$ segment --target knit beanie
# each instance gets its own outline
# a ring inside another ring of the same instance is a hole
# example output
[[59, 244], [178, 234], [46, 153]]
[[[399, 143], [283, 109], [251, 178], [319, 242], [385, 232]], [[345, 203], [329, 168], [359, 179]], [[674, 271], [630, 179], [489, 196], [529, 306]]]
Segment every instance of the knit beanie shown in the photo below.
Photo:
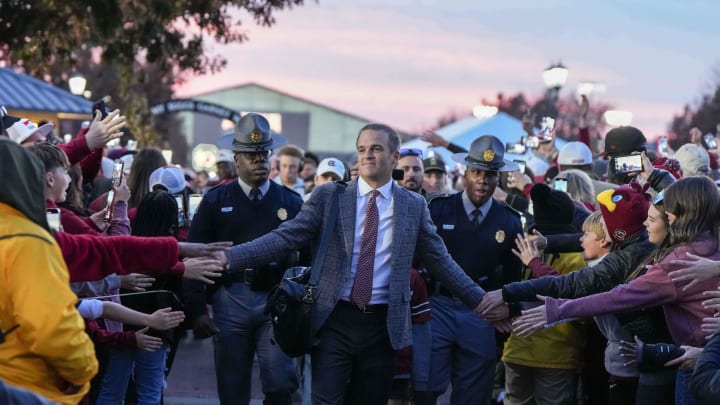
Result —
[[572, 226], [574, 215], [574, 205], [572, 199], [567, 193], [560, 191], [551, 189], [547, 184], [539, 183], [533, 186], [530, 192], [530, 196], [533, 203], [533, 214], [535, 222], [535, 227], [541, 232], [549, 234], [572, 232], [576, 231]]
[[644, 192], [649, 185], [648, 184], [643, 188], [637, 183], [633, 182], [615, 189], [607, 190], [597, 195], [597, 200], [600, 205], [601, 213], [609, 234], [613, 241], [620, 244], [633, 235], [644, 228], [643, 222], [646, 220], [649, 207], [649, 195]]

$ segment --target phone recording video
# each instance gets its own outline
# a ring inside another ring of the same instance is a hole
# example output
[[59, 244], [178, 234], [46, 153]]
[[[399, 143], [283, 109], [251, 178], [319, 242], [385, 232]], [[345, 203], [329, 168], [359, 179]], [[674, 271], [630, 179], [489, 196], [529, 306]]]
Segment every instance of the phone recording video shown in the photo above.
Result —
[[199, 194], [192, 194], [189, 196], [188, 203], [188, 219], [191, 223], [192, 222], [194, 217], [201, 202], [203, 197], [203, 195]]
[[178, 225], [179, 227], [186, 226], [187, 224], [185, 210], [185, 206], [184, 199], [182, 195], [175, 195], [175, 199], [178, 207]]
[[622, 156], [614, 157], [615, 167], [615, 171], [618, 173], [629, 173], [640, 172], [643, 170], [642, 163], [642, 155], [628, 155]]
[[122, 181], [122, 177], [124, 168], [124, 163], [122, 160], [118, 159], [114, 161], [112, 176], [112, 187], [119, 187]]
[[108, 223], [112, 221], [113, 214], [113, 210], [115, 195], [115, 190], [111, 189], [108, 193], [106, 206], [107, 210], [104, 216], [104, 221]]
[[101, 112], [101, 119], [105, 119], [106, 118], [108, 114], [106, 105], [104, 100], [102, 99], [101, 99], [97, 101], [92, 105], [92, 110], [93, 118], [95, 115], [97, 110]]
[[567, 179], [565, 178], [555, 178], [554, 183], [554, 189], [560, 191], [567, 192]]
[[717, 149], [717, 143], [715, 137], [712, 133], [708, 133], [706, 134], [705, 134], [703, 139], [705, 144], [708, 149]]
[[524, 154], [526, 151], [526, 146], [522, 143], [506, 143], [506, 153], [517, 154]]
[[657, 151], [658, 155], [662, 157], [666, 157], [669, 155], [668, 148], [668, 138], [664, 136], [658, 138], [657, 145]]
[[49, 228], [53, 231], [59, 231], [61, 227], [60, 210], [57, 208], [47, 208], [46, 212], [46, 216]]

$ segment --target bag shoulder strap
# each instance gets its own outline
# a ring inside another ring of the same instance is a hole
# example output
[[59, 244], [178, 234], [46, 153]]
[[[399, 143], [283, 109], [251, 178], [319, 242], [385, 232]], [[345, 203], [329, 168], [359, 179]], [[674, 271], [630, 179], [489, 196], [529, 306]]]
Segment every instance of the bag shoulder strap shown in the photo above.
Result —
[[340, 181], [335, 182], [336, 187], [331, 198], [329, 209], [330, 211], [327, 221], [325, 221], [321, 236], [319, 247], [314, 258], [310, 275], [310, 279], [308, 283], [308, 287], [313, 287], [317, 285], [320, 278], [321, 268], [314, 266], [315, 259], [320, 258], [325, 256], [329, 244], [329, 240], [337, 218], [338, 211], [338, 207], [337, 207], [340, 194], [345, 190], [347, 183]]

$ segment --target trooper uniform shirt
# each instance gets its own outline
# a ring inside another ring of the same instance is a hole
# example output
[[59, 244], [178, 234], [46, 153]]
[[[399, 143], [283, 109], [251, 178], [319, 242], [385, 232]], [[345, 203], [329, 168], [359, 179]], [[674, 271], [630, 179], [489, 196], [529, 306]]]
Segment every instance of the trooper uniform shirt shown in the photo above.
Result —
[[[498, 289], [505, 284], [520, 280], [522, 264], [512, 252], [516, 236], [522, 233], [520, 213], [506, 205], [493, 199], [488, 200], [489, 208], [480, 207], [483, 214], [479, 225], [471, 224], [470, 213], [466, 210], [464, 192], [451, 195], [437, 196], [430, 201], [429, 208], [432, 219], [451, 256], [470, 277], [487, 291]], [[445, 292], [440, 286], [440, 293]]]
[[[241, 187], [237, 180], [231, 183], [223, 184], [210, 189], [203, 199], [193, 220], [188, 238], [189, 242], [198, 242], [207, 243], [221, 241], [231, 241], [235, 245], [253, 240], [275, 229], [284, 222], [295, 217], [300, 210], [303, 202], [297, 193], [272, 181], [267, 182], [268, 187], [260, 187], [261, 195], [258, 200], [252, 201]], [[253, 284], [253, 288], [268, 289], [274, 284], [272, 280], [258, 280], [260, 285]], [[276, 276], [266, 271], [256, 271], [257, 277]], [[281, 264], [279, 271], [284, 270], [284, 264]], [[188, 308], [193, 304], [188, 303]]]

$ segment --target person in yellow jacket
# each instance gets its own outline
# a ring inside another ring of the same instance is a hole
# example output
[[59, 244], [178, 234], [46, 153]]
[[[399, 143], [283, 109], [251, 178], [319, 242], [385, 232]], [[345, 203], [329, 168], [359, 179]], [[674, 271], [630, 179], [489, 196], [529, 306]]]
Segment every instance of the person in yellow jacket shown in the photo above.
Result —
[[[522, 337], [513, 333], [505, 344], [502, 359], [505, 363], [505, 405], [525, 405], [531, 403], [544, 404], [571, 405], [576, 404], [577, 376], [581, 350], [584, 339], [584, 330], [577, 325], [569, 323], [548, 328], [529, 337]], [[571, 225], [574, 217], [575, 204], [567, 193], [557, 190], [551, 190], [546, 184], [535, 184], [530, 193], [534, 209], [535, 229], [546, 235], [579, 232]], [[535, 252], [525, 255], [526, 250], [513, 251], [532, 272], [534, 278], [554, 274], [566, 274], [584, 267], [585, 263], [581, 253], [544, 254], [544, 262], [536, 256]], [[517, 243], [523, 243], [525, 239], [520, 238]]]
[[55, 184], [64, 180], [58, 178], [62, 173], [45, 173], [42, 163], [18, 145], [6, 139], [0, 139], [0, 178], [4, 179], [0, 193], [0, 289], [0, 330], [5, 341], [0, 344], [0, 379], [11, 385], [24, 388], [61, 404], [77, 404], [88, 391], [91, 378], [96, 374], [98, 367], [92, 343], [84, 331], [84, 322], [75, 307], [77, 299], [69, 287], [69, 275], [60, 250], [49, 230], [44, 201], [44, 182]]

